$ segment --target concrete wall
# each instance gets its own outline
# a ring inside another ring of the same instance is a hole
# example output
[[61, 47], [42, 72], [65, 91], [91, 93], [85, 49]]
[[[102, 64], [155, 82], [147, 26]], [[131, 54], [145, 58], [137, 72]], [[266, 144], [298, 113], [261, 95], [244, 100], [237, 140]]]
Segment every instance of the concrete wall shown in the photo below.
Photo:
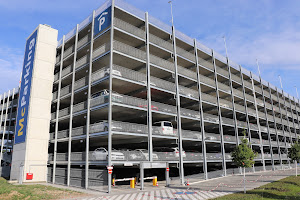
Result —
[[58, 31], [45, 25], [40, 25], [37, 27], [38, 32], [32, 80], [30, 101], [29, 108], [26, 142], [24, 143], [14, 145], [11, 174], [11, 180], [19, 180], [20, 174], [20, 165], [25, 165], [21, 173], [23, 173], [23, 181], [26, 181], [26, 173], [33, 173], [33, 182], [42, 182], [46, 181], [47, 177], [48, 146], [49, 136], [49, 130], [51, 113], [52, 90], [54, 77], [53, 75], [56, 55], [57, 39]]

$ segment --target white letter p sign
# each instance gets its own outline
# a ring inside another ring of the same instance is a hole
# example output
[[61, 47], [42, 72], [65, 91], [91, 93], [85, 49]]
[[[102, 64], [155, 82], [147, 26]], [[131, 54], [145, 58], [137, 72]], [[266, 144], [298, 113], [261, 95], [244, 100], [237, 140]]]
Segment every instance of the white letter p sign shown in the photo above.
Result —
[[99, 23], [99, 33], [101, 30], [102, 26], [105, 22], [106, 18], [105, 20], [105, 15], [109, 14], [107, 13], [109, 12], [103, 12], [98, 19]]

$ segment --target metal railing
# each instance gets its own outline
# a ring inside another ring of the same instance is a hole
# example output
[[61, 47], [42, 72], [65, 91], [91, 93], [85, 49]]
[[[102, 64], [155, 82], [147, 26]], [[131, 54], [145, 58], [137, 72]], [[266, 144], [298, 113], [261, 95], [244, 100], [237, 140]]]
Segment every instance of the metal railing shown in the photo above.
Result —
[[241, 78], [238, 76], [234, 74], [231, 74], [231, 79], [235, 81], [240, 84], [241, 84]]
[[62, 117], [66, 116], [70, 114], [70, 108], [69, 107], [64, 109], [63, 109], [59, 111], [59, 117], [58, 115], [59, 118]]
[[65, 50], [64, 53], [63, 58], [65, 58], [74, 52], [74, 47], [75, 47], [73, 44], [72, 46]]
[[229, 78], [229, 74], [228, 71], [227, 71], [220, 67], [217, 67], [217, 73], [218, 73], [228, 78]]
[[[61, 75], [62, 78], [68, 74], [72, 72], [72, 64], [68, 66], [62, 70]], [[54, 81], [57, 81], [59, 78], [59, 72], [57, 72], [54, 76]]]
[[225, 107], [229, 109], [232, 109], [232, 103], [226, 100], [220, 98], [219, 101], [220, 106]]
[[90, 42], [91, 36], [92, 35], [88, 34], [87, 35], [79, 40], [77, 44], [77, 49], [81, 48], [83, 46], [87, 43]]
[[219, 89], [221, 89], [226, 92], [229, 93], [231, 93], [231, 90], [229, 86], [222, 83], [218, 82]]
[[244, 85], [250, 89], [252, 90], [252, 83], [251, 83], [246, 80], [244, 80]]
[[238, 110], [240, 112], [245, 113], [245, 107], [244, 106], [239, 104], [235, 104], [235, 108], [237, 112]]
[[246, 100], [253, 102], [254, 102], [254, 97], [246, 93], [245, 92], [245, 96]]
[[150, 63], [154, 65], [156, 65], [160, 67], [164, 68], [173, 72], [174, 70], [174, 64], [171, 62], [167, 60], [161, 58], [157, 56], [150, 54]]
[[262, 92], [261, 88], [256, 85], [254, 85], [255, 91], [260, 94], [262, 94]]
[[195, 57], [193, 53], [189, 52], [182, 48], [177, 46], [176, 48], [177, 54], [193, 62], [195, 62]]
[[127, 32], [132, 34], [140, 38], [145, 39], [145, 30], [142, 29], [135, 26], [120, 19], [116, 18], [114, 18], [114, 24], [117, 28], [127, 31]]
[[61, 58], [61, 54], [59, 55], [57, 55], [56, 58], [56, 63], [60, 62]]
[[102, 44], [101, 46], [94, 48], [93, 52], [93, 56], [92, 58], [94, 59], [103, 54], [109, 51], [110, 51], [110, 43], [104, 43], [106, 44]]
[[65, 87], [61, 89], [60, 93], [60, 97], [62, 97], [66, 95], [71, 93], [72, 89], [71, 85], [69, 85], [65, 86]]
[[113, 45], [115, 50], [120, 51], [120, 52], [142, 60], [145, 61], [146, 59], [146, 52], [131, 46], [118, 41], [114, 40], [114, 45]]
[[203, 101], [209, 102], [210, 103], [217, 104], [217, 97], [212, 96], [204, 93], [202, 93], [201, 96]]
[[88, 76], [84, 77], [78, 80], [74, 83], [74, 91], [76, 91], [76, 90], [88, 85], [88, 77], [86, 77]]
[[[146, 150], [142, 152], [137, 150], [112, 150], [112, 161], [144, 161], [148, 159], [148, 154]], [[153, 151], [153, 159], [157, 161], [179, 161], [179, 152], [175, 150], [171, 149], [167, 151]], [[89, 152], [89, 161], [107, 161], [108, 153], [106, 150], [102, 151], [97, 150]], [[203, 161], [203, 154], [199, 152], [185, 152], [184, 150], [183, 157], [184, 161]], [[70, 161], [85, 161], [86, 152], [71, 152], [71, 156]], [[223, 157], [221, 153], [207, 153], [206, 156], [207, 160], [212, 160], [221, 161]], [[56, 158], [57, 161], [68, 161], [68, 153], [57, 153]], [[225, 153], [225, 160], [232, 160], [230, 153]], [[53, 154], [48, 154], [48, 161], [53, 161]]]
[[76, 69], [88, 63], [90, 59], [89, 60], [89, 55], [90, 54], [86, 55], [80, 58], [76, 61], [75, 67]]
[[[162, 39], [161, 38], [156, 36], [152, 34], [149, 35], [150, 42], [154, 44], [162, 47], [172, 52], [173, 52], [173, 48], [172, 43]], [[168, 39], [169, 41], [169, 38]]]
[[[200, 78], [201, 82], [211, 86], [214, 88], [216, 87], [215, 81], [212, 79], [202, 75], [200, 75]], [[180, 69], [179, 72], [180, 74]]]
[[214, 70], [214, 64], [213, 66], [212, 62], [207, 61], [200, 57], [198, 57], [198, 64], [202, 66], [207, 67], [209, 69]]
[[242, 92], [237, 89], [233, 88], [233, 91], [234, 95], [235, 95], [243, 99], [244, 97], [243, 96], [243, 92]]

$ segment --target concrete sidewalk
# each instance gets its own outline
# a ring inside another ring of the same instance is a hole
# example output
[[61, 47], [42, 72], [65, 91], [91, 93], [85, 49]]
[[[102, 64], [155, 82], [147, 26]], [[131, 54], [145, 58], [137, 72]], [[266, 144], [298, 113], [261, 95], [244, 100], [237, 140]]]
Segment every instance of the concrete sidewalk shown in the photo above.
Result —
[[[240, 192], [244, 190], [243, 185], [243, 175], [234, 175], [230, 176], [213, 179], [191, 183], [189, 186], [171, 185], [171, 187], [167, 188], [163, 186], [155, 187], [145, 187], [145, 191], [140, 191], [138, 188], [134, 189], [128, 189], [128, 187], [120, 186], [113, 188], [112, 194], [109, 195], [106, 193], [92, 191], [80, 190], [80, 192], [88, 192], [88, 196], [80, 199], [85, 200], [121, 200], [146, 200], [150, 199], [167, 200], [181, 200], [185, 199], [186, 200], [209, 199], [237, 192]], [[290, 169], [286, 170], [271, 171], [251, 173], [246, 174], [246, 189], [250, 190], [266, 184], [295, 174], [295, 169]]]
[[[244, 175], [233, 175], [235, 176], [231, 176], [219, 178], [211, 180], [197, 182], [195, 183], [191, 183], [189, 188], [190, 190], [205, 191], [210, 191], [212, 190], [218, 192], [232, 192], [230, 193], [244, 191], [243, 176]], [[246, 190], [250, 190], [261, 186], [284, 178], [295, 174], [295, 169], [289, 169], [287, 170], [283, 170], [271, 171], [251, 173], [246, 174]]]

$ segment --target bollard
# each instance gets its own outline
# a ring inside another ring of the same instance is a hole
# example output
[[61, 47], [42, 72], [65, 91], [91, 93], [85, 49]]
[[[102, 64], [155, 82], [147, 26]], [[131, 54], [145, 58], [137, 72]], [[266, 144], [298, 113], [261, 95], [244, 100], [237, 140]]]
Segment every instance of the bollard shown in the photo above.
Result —
[[130, 181], [130, 188], [135, 188], [135, 178], [132, 178]]
[[158, 186], [157, 180], [157, 176], [156, 175], [153, 179], [153, 186]]
[[113, 178], [112, 181], [112, 185], [115, 186], [115, 178]]

